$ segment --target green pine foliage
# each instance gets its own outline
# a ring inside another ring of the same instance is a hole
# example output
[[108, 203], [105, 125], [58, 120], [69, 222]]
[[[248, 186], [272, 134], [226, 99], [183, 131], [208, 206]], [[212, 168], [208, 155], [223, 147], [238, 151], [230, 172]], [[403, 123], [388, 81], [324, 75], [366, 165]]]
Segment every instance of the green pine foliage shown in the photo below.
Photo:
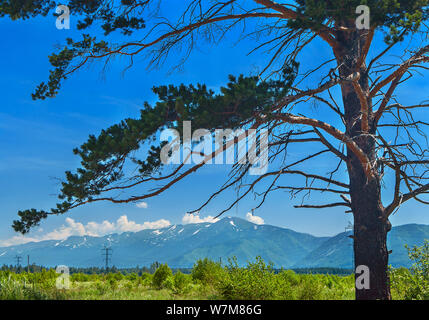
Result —
[[370, 9], [370, 17], [371, 27], [382, 29], [386, 34], [386, 42], [390, 43], [395, 42], [402, 41], [407, 34], [417, 32], [423, 21], [427, 19], [429, 14], [428, 0], [342, 0], [297, 0], [297, 10], [300, 14], [297, 20], [289, 20], [289, 26], [298, 29], [302, 29], [321, 30], [328, 21], [334, 21], [338, 25], [348, 27], [353, 25], [356, 19], [356, 8], [361, 5], [367, 5]]

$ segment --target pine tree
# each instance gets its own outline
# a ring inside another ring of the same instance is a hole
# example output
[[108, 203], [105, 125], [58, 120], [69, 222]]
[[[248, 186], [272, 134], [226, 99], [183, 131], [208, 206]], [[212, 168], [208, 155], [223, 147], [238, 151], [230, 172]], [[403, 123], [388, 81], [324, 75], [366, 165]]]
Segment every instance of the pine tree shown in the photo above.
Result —
[[[231, 206], [253, 191], [258, 183], [273, 179], [261, 196], [263, 203], [270, 192], [281, 189], [290, 191], [294, 195], [305, 192], [323, 192], [341, 196], [342, 201], [329, 204], [297, 206], [301, 208], [328, 208], [345, 206], [354, 216], [354, 258], [356, 266], [364, 265], [370, 268], [370, 289], [356, 289], [356, 299], [391, 299], [387, 270], [388, 262], [387, 235], [391, 228], [389, 217], [405, 202], [412, 199], [428, 204], [422, 197], [429, 192], [427, 146], [425, 135], [426, 123], [413, 119], [415, 110], [427, 108], [427, 104], [403, 106], [396, 95], [396, 89], [415, 75], [416, 71], [425, 72], [429, 60], [427, 38], [428, 0], [298, 0], [280, 4], [270, 0], [238, 1], [187, 1], [187, 6], [179, 5], [176, 21], [156, 20], [149, 14], [158, 1], [128, 0], [114, 2], [103, 0], [68, 0], [72, 14], [82, 17], [77, 26], [81, 30], [100, 25], [104, 35], [102, 41], [89, 34], [83, 34], [80, 41], [69, 39], [63, 49], [49, 56], [52, 68], [48, 81], [40, 84], [33, 95], [34, 99], [52, 98], [58, 94], [63, 81], [91, 61], [108, 59], [117, 56], [135, 57], [146, 52], [151, 66], [162, 63], [175, 47], [185, 47], [184, 56], [204, 41], [218, 43], [234, 26], [241, 25], [252, 35], [257, 35], [255, 49], [268, 48], [265, 52], [267, 64], [258, 76], [231, 76], [228, 83], [217, 94], [204, 84], [156, 87], [152, 90], [160, 97], [155, 105], [145, 104], [138, 119], [127, 119], [103, 131], [97, 136], [90, 136], [88, 141], [74, 151], [82, 160], [82, 167], [75, 172], [67, 171], [57, 206], [49, 211], [32, 209], [18, 212], [20, 219], [14, 222], [14, 230], [25, 233], [51, 214], [62, 214], [76, 207], [98, 201], [121, 203], [137, 201], [159, 195], [202, 167], [204, 163], [188, 168], [181, 165], [168, 174], [160, 159], [160, 152], [165, 145], [157, 142], [156, 135], [167, 127], [181, 132], [184, 121], [192, 121], [193, 128], [205, 128], [211, 131], [224, 128], [267, 129], [270, 135], [270, 162], [278, 168], [253, 179], [245, 190]], [[13, 19], [25, 19], [39, 15], [46, 15], [58, 4], [53, 1], [6, 1], [0, 3], [0, 16], [8, 16]], [[299, 57], [317, 38], [330, 48], [333, 56], [310, 71]], [[300, 113], [298, 106], [312, 102], [336, 116], [342, 127], [338, 129], [328, 123]], [[327, 153], [340, 162], [329, 175], [321, 175], [311, 172], [311, 165], [302, 170], [296, 168]], [[250, 164], [236, 163], [227, 183], [204, 204], [202, 208], [217, 195], [249, 177]], [[111, 192], [134, 188], [150, 181], [165, 182], [159, 189], [129, 198], [112, 197]], [[279, 165], [278, 159], [297, 143], [309, 153], [301, 160]], [[383, 205], [381, 195], [382, 183], [389, 174], [394, 176], [395, 184], [392, 191], [393, 202]], [[365, 4], [370, 10], [369, 29], [359, 27], [356, 8]], [[411, 45], [394, 64], [387, 56], [395, 46], [400, 46], [406, 39]], [[279, 185], [280, 178], [292, 175], [305, 178], [301, 186]], [[152, 145], [145, 160], [135, 159], [132, 154], [146, 142]], [[128, 161], [138, 166], [138, 173], [130, 177], [122, 170]], [[384, 49], [376, 53], [373, 43], [377, 34], [384, 35]], [[119, 44], [109, 43], [109, 36], [114, 32], [122, 32], [124, 41]], [[338, 171], [343, 165], [348, 174], [349, 182], [338, 181]], [[305, 88], [301, 85], [306, 78], [312, 79], [313, 89]], [[316, 152], [306, 146], [316, 143], [324, 149]], [[339, 100], [330, 92], [338, 87], [342, 94]], [[147, 37], [133, 36], [148, 29]], [[240, 136], [232, 142], [236, 145], [244, 136]]]

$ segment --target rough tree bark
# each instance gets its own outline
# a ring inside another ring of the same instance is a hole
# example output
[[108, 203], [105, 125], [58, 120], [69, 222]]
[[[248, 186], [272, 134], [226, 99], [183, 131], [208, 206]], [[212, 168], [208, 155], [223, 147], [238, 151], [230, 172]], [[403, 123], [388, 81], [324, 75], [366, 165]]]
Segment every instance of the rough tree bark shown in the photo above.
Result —
[[[354, 218], [354, 257], [355, 269], [362, 265], [369, 267], [370, 277], [369, 289], [356, 289], [356, 300], [371, 300], [378, 299], [387, 300], [391, 299], [388, 272], [388, 262], [387, 235], [391, 228], [390, 223], [386, 217], [384, 208], [381, 201], [381, 189], [380, 176], [376, 173], [374, 179], [370, 180], [366, 176], [361, 163], [352, 151], [348, 150], [348, 171], [350, 182], [351, 205]], [[355, 84], [351, 82], [342, 83], [342, 94], [345, 111], [346, 132], [364, 152], [373, 165], [376, 158], [376, 145], [374, 136], [376, 132], [376, 127], [373, 122], [374, 116], [369, 98], [367, 102], [368, 106], [368, 128], [366, 132], [363, 123], [364, 119], [361, 101]], [[367, 30], [362, 31], [342, 32], [338, 35], [340, 45], [337, 49], [337, 59], [340, 66], [339, 72], [342, 77], [357, 71], [359, 75], [358, 85], [366, 95], [369, 91], [369, 83], [367, 73], [367, 67], [364, 62], [361, 66], [357, 66], [364, 49]]]

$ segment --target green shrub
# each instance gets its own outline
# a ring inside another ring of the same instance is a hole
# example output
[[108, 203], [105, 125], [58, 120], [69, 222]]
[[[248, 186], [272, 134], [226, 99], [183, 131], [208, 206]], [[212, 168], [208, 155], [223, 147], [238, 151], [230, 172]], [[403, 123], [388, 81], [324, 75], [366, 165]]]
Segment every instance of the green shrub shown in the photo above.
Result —
[[124, 279], [124, 275], [122, 273], [118, 272], [116, 273], [111, 274], [116, 281], [120, 281]]
[[191, 274], [193, 281], [199, 281], [205, 285], [216, 285], [221, 279], [225, 277], [226, 274], [220, 263], [212, 261], [207, 258], [203, 259], [199, 259], [194, 265]]
[[322, 286], [318, 276], [314, 275], [302, 275], [301, 277], [301, 281], [298, 288], [297, 297], [298, 300], [321, 300], [322, 298]]
[[130, 281], [135, 281], [139, 278], [137, 274], [138, 273], [131, 273], [127, 275], [126, 274], [125, 279], [126, 279]]
[[174, 291], [174, 279], [172, 275], [168, 276], [166, 280], [163, 283], [162, 288], [168, 289], [172, 291]]
[[406, 247], [408, 251], [408, 255], [413, 264], [410, 270], [402, 268], [391, 270], [390, 275], [392, 291], [397, 294], [400, 299], [413, 300], [429, 300], [429, 240], [426, 240], [422, 246], [415, 246], [411, 248], [407, 246]]
[[82, 273], [75, 273], [70, 276], [70, 280], [73, 282], [88, 282], [92, 280], [90, 276], [86, 274]]
[[297, 274], [292, 270], [283, 270], [279, 273], [279, 277], [281, 277], [283, 281], [287, 282], [290, 286], [296, 286], [299, 284], [300, 280], [300, 276]]
[[49, 277], [44, 277], [43, 275], [35, 276], [36, 275], [22, 274], [7, 273], [5, 274], [0, 274], [0, 300], [62, 300], [67, 298], [66, 292], [61, 290], [57, 290], [53, 284], [56, 279], [52, 277], [53, 273], [49, 273]]
[[136, 281], [131, 281], [127, 280], [123, 286], [126, 290], [130, 291], [134, 289], [136, 285], [138, 285], [137, 279]]
[[392, 295], [394, 299], [401, 300], [406, 299], [407, 295], [409, 297], [408, 291], [412, 282], [413, 284], [413, 276], [407, 268], [402, 267], [397, 269], [390, 268], [389, 273], [391, 288]]
[[117, 280], [113, 277], [107, 280], [108, 284], [109, 285], [111, 290], [116, 290], [118, 287], [118, 280]]
[[104, 283], [100, 281], [96, 281], [95, 284], [95, 288], [97, 292], [97, 295], [101, 295], [100, 296], [105, 294], [108, 290], [108, 288]]
[[160, 289], [164, 287], [164, 283], [168, 278], [168, 277], [172, 276], [172, 272], [170, 268], [169, 268], [167, 264], [163, 264], [159, 266], [159, 267], [155, 272], [153, 275], [152, 280], [152, 285], [156, 288]]
[[191, 280], [189, 276], [182, 273], [183, 272], [178, 271], [174, 276], [173, 279], [173, 289], [174, 293], [178, 294], [182, 294], [188, 291], [189, 287], [191, 283]]
[[250, 300], [260, 300], [279, 299], [284, 298], [285, 293], [288, 286], [286, 282], [280, 277], [275, 274], [272, 264], [266, 265], [261, 257], [257, 257], [255, 263], [249, 262], [246, 268], [241, 268], [239, 267], [235, 258], [229, 260], [229, 265], [227, 269], [228, 275], [222, 279], [218, 286], [223, 299], [228, 299], [239, 300], [243, 299]]
[[152, 283], [152, 279], [153, 275], [149, 273], [143, 273], [140, 277], [141, 284], [145, 286], [150, 286]]

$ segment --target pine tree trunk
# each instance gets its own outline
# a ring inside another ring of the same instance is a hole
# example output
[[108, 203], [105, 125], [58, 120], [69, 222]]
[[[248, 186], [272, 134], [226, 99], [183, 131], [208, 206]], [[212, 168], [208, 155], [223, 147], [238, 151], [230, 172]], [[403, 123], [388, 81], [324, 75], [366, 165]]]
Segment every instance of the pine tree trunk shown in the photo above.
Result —
[[[357, 166], [361, 164], [353, 163], [349, 164], [350, 186], [352, 205], [352, 209], [354, 217], [354, 255], [355, 271], [360, 266], [366, 266], [369, 270], [369, 289], [362, 289], [356, 288], [356, 300], [373, 300], [377, 299], [386, 300], [391, 300], [388, 272], [388, 251], [386, 242], [388, 233], [391, 228], [390, 222], [384, 218], [385, 215], [384, 208], [381, 203], [380, 196], [381, 189], [379, 180], [374, 180], [368, 184], [366, 177], [363, 173], [362, 169]], [[355, 274], [356, 281], [360, 274]]]
[[[388, 274], [388, 262], [387, 235], [391, 228], [390, 222], [385, 217], [385, 210], [381, 201], [381, 189], [380, 176], [376, 174], [376, 178], [369, 181], [364, 172], [362, 164], [357, 158], [352, 151], [348, 150], [348, 160], [347, 164], [350, 182], [350, 193], [352, 210], [354, 217], [354, 253], [355, 269], [360, 266], [366, 266], [369, 270], [369, 289], [356, 289], [356, 300], [371, 300], [378, 299], [387, 300], [391, 299]], [[361, 103], [352, 83], [343, 83], [341, 87], [345, 112], [346, 132], [359, 146], [366, 154], [371, 162], [376, 161], [376, 145], [374, 136], [377, 131], [372, 122], [373, 117], [371, 101], [368, 101], [369, 109], [369, 130], [368, 134], [363, 133], [361, 126]], [[356, 65], [365, 42], [361, 30], [356, 32], [342, 33], [337, 35], [342, 47], [336, 52], [338, 62], [341, 66], [339, 70], [341, 77], [345, 77], [356, 71]], [[359, 82], [363, 90], [368, 92], [369, 88], [366, 65], [365, 64], [357, 71], [361, 74]], [[356, 279], [360, 276], [356, 274]]]

